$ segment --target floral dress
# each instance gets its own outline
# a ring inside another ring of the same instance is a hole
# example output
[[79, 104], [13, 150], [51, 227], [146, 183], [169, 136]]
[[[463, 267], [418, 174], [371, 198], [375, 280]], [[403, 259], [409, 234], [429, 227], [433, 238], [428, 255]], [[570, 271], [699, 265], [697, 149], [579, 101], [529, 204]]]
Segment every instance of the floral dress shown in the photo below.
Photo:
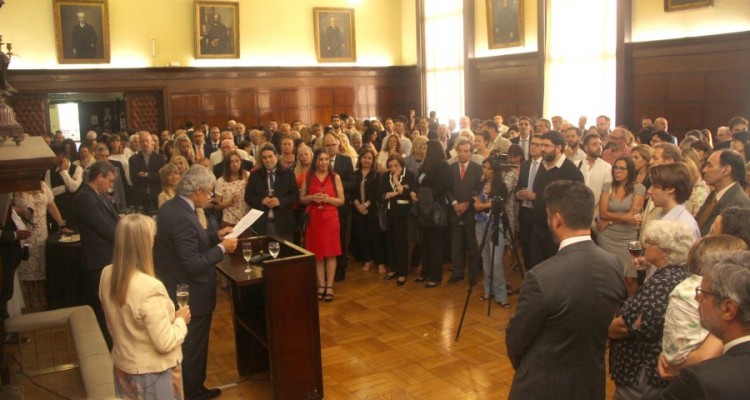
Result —
[[15, 206], [24, 209], [32, 208], [34, 211], [32, 220], [27, 224], [27, 228], [32, 234], [26, 241], [29, 247], [29, 259], [21, 262], [18, 268], [18, 276], [21, 281], [46, 280], [45, 246], [48, 235], [46, 218], [48, 206], [54, 201], [54, 196], [47, 185], [42, 182], [40, 190], [15, 193]]
[[221, 176], [217, 181], [215, 193], [221, 196], [226, 201], [228, 197], [233, 199], [232, 204], [223, 210], [223, 214], [222, 221], [231, 225], [237, 224], [242, 217], [249, 211], [249, 206], [244, 202], [247, 178], [243, 173], [243, 178], [228, 182]]

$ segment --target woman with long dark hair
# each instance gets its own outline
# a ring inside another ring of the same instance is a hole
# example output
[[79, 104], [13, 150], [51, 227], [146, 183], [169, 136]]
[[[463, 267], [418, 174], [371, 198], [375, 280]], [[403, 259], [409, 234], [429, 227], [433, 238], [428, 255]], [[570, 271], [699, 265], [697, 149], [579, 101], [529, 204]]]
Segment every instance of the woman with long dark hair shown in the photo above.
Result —
[[[427, 150], [424, 161], [414, 184], [419, 192], [412, 192], [411, 196], [414, 203], [425, 209], [424, 203], [431, 200], [434, 207], [447, 207], [447, 195], [450, 189], [451, 175], [442, 147], [437, 140], [429, 140], [427, 144]], [[436, 225], [429, 218], [420, 222], [420, 233], [423, 252], [422, 257], [423, 269], [422, 276], [415, 281], [420, 282], [426, 281], [425, 287], [429, 289], [439, 286], [442, 280], [443, 244], [443, 238], [448, 232], [447, 226]], [[420, 193], [431, 196], [431, 199], [421, 198]]]
[[376, 152], [370, 147], [365, 147], [360, 153], [355, 174], [355, 187], [352, 198], [355, 211], [352, 215], [352, 234], [357, 235], [360, 258], [364, 262], [363, 270], [368, 271], [376, 264], [380, 274], [385, 274], [384, 234], [380, 231], [377, 219], [377, 211], [380, 198], [381, 175], [376, 170], [375, 164]]
[[616, 160], [612, 168], [612, 183], [603, 185], [599, 205], [599, 212], [597, 242], [599, 246], [620, 258], [624, 266], [629, 295], [632, 295], [637, 287], [637, 272], [632, 265], [632, 259], [627, 247], [628, 242], [638, 240], [638, 231], [640, 226], [642, 209], [646, 190], [643, 185], [635, 182], [636, 175], [635, 164], [630, 156], [622, 156]]
[[312, 163], [312, 169], [303, 185], [300, 195], [300, 202], [307, 205], [306, 211], [310, 216], [305, 238], [305, 248], [316, 255], [316, 265], [318, 284], [317, 299], [329, 302], [333, 301], [334, 297], [333, 285], [336, 268], [336, 259], [342, 252], [339, 235], [340, 225], [337, 208], [344, 204], [344, 191], [341, 179], [332, 169], [329, 156], [324, 149], [319, 149], [314, 152]]

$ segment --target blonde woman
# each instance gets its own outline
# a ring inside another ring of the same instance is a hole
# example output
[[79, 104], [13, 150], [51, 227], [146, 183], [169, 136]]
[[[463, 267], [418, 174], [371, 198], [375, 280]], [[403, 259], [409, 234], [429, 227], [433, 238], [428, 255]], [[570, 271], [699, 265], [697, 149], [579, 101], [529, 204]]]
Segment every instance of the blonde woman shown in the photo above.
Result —
[[348, 136], [344, 134], [339, 134], [335, 136], [339, 139], [340, 146], [339, 147], [339, 153], [347, 156], [351, 158], [353, 165], [356, 165], [358, 160], [359, 155], [354, 148], [350, 144]]
[[173, 164], [169, 163], [164, 165], [159, 171], [161, 180], [162, 192], [158, 196], [158, 209], [167, 201], [171, 199], [175, 196], [175, 189], [179, 180], [181, 175], [177, 167]]
[[183, 388], [181, 368], [182, 354], [181, 346], [187, 333], [187, 324], [191, 321], [190, 306], [181, 307], [176, 311], [165, 287], [155, 276], [152, 257], [155, 231], [155, 221], [141, 214], [132, 214], [124, 217], [117, 223], [112, 264], [102, 270], [99, 294], [109, 330], [113, 340], [112, 359], [114, 366], [116, 397], [128, 399], [183, 399]]
[[170, 162], [170, 163], [176, 166], [181, 176], [188, 169], [190, 165], [188, 161], [184, 156], [175, 154], [171, 157]]

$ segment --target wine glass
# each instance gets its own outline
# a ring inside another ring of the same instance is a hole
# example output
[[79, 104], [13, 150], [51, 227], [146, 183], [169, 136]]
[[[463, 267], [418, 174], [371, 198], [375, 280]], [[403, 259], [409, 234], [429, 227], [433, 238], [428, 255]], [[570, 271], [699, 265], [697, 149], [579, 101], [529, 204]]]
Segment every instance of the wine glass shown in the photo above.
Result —
[[176, 284], [176, 296], [177, 302], [180, 307], [184, 307], [188, 305], [189, 301], [189, 284]]
[[642, 245], [640, 241], [629, 241], [627, 247], [628, 245], [628, 250], [630, 254], [634, 259], [640, 257], [643, 253], [643, 249]]
[[[325, 188], [321, 186], [318, 192], [321, 194], [325, 194]], [[324, 205], [321, 201], [318, 206], [318, 209], [324, 209]]]
[[243, 271], [247, 274], [250, 274], [252, 271], [250, 260], [252, 257], [252, 243], [250, 242], [246, 242], [242, 243], [242, 254], [247, 264], [246, 265], [246, 269]]
[[279, 242], [274, 241], [270, 242], [269, 242], [268, 246], [269, 252], [274, 259], [278, 257], [280, 250], [280, 246]]

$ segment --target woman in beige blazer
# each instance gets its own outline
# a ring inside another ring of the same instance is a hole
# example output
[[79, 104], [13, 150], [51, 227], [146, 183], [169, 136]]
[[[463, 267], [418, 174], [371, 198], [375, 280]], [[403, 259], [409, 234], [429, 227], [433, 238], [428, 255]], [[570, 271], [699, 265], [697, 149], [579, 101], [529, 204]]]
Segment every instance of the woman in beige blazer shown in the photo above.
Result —
[[182, 356], [181, 346], [187, 333], [187, 325], [190, 321], [189, 306], [182, 307], [176, 311], [164, 285], [154, 275], [152, 252], [156, 225], [152, 219], [140, 214], [133, 214], [123, 217], [117, 224], [112, 264], [104, 268], [101, 278], [99, 295], [105, 314], [108, 328], [113, 339], [112, 357], [114, 366], [116, 397], [130, 399], [183, 399], [181, 366]]

